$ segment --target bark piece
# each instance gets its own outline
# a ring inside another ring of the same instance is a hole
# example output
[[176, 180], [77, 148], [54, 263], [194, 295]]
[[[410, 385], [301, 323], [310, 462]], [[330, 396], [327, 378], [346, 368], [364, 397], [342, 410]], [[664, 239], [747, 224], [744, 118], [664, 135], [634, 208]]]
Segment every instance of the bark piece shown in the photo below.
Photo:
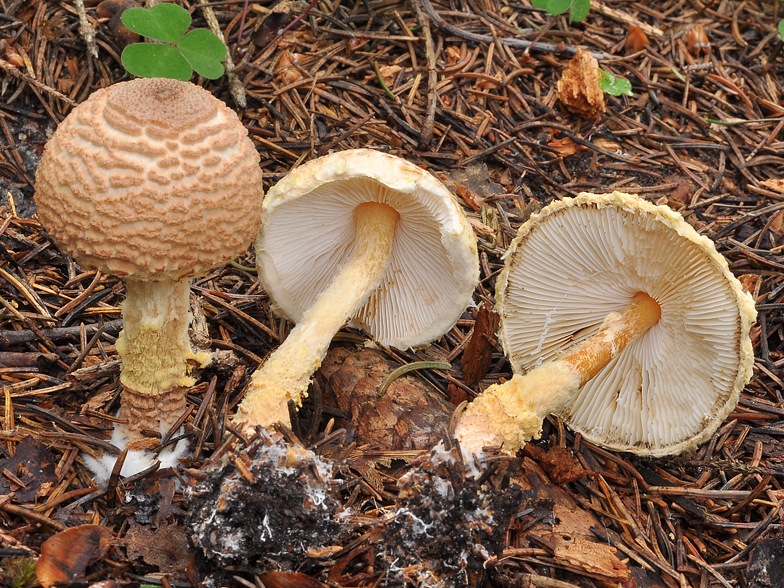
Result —
[[492, 355], [497, 342], [497, 331], [501, 317], [486, 306], [488, 305], [482, 304], [479, 309], [475, 323], [473, 334], [463, 354], [462, 360], [465, 383], [470, 386], [480, 381], [486, 374], [492, 362]]
[[358, 444], [368, 444], [375, 449], [427, 449], [440, 440], [443, 430], [448, 424], [454, 407], [429, 385], [413, 375], [404, 375], [391, 383], [382, 397], [377, 394], [383, 380], [400, 365], [388, 359], [380, 352], [372, 349], [353, 349], [345, 347], [338, 347], [330, 350], [316, 376], [324, 391], [324, 401], [327, 405], [334, 403], [349, 416], [357, 431]]
[[598, 61], [590, 53], [578, 48], [576, 54], [570, 61], [557, 85], [557, 95], [564, 107], [571, 112], [579, 115], [586, 119], [593, 119], [605, 112], [604, 93], [599, 85], [598, 72]]
[[746, 579], [750, 588], [773, 588], [784, 585], [784, 540], [775, 538], [761, 540], [752, 553], [746, 572]]
[[537, 510], [534, 514], [538, 521], [527, 530], [536, 536], [538, 543], [546, 544], [553, 552], [553, 558], [559, 565], [576, 573], [583, 573], [625, 585], [629, 577], [629, 570], [618, 556], [615, 548], [605, 543], [596, 541], [590, 527], [603, 528], [601, 521], [591, 512], [582, 508], [570, 493], [555, 485], [548, 479], [544, 471], [531, 458], [524, 458], [521, 479], [511, 479], [529, 489], [524, 492], [524, 498], [536, 505]]

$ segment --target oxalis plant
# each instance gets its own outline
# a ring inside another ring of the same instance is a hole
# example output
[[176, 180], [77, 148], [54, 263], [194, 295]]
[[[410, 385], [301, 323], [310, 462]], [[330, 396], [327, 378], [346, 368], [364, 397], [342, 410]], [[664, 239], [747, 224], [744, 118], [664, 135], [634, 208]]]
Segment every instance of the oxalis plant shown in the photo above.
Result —
[[631, 97], [633, 94], [631, 83], [626, 79], [622, 77], [616, 76], [610, 72], [601, 68], [598, 68], [599, 80], [598, 78], [599, 84], [603, 92], [617, 97], [618, 96], [625, 95]]
[[586, 18], [590, 9], [590, 0], [532, 0], [532, 5], [537, 8], [544, 9], [550, 16], [557, 16], [569, 11], [569, 22], [580, 22]]
[[[590, 0], [531, 0], [533, 6], [544, 10], [551, 16], [557, 16], [569, 11], [569, 23], [580, 22], [586, 18], [590, 9]], [[630, 83], [627, 79], [616, 76], [610, 72], [599, 68], [598, 71], [600, 88], [606, 93], [615, 96], [627, 95], [628, 96], [633, 96], [632, 88]]]
[[191, 24], [191, 16], [187, 10], [175, 4], [163, 3], [148, 9], [137, 7], [128, 9], [122, 15], [122, 22], [130, 30], [156, 42], [150, 43], [135, 43], [128, 46], [123, 50], [121, 57], [123, 67], [130, 73], [138, 77], [161, 77], [187, 81], [192, 77], [193, 71], [208, 79], [219, 79], [224, 73], [222, 62], [227, 52], [225, 44], [211, 31], [204, 29], [197, 29], [187, 32]]

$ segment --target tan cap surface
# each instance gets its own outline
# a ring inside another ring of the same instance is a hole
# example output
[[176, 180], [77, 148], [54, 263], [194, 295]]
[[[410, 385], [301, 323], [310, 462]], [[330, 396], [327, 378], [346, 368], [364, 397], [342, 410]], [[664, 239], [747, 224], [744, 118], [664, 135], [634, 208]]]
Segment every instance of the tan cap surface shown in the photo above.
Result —
[[604, 195], [584, 194], [553, 203], [522, 226], [507, 255], [507, 263], [496, 288], [502, 320], [501, 339], [517, 374], [559, 357], [565, 350], [596, 333], [610, 313], [623, 311], [637, 292], [646, 292], [661, 305], [661, 320], [616, 356], [600, 373], [586, 383], [562, 412], [567, 424], [591, 441], [616, 449], [649, 455], [666, 455], [692, 448], [709, 437], [737, 403], [739, 393], [750, 377], [754, 358], [748, 332], [756, 316], [753, 301], [730, 272], [726, 262], [708, 238], [699, 235], [679, 215], [667, 207], [655, 206], [637, 197], [617, 192]]
[[85, 268], [145, 280], [182, 278], [200, 274], [244, 252], [255, 235], [259, 222], [263, 187], [258, 155], [235, 113], [203, 88], [187, 82], [153, 77], [120, 83], [94, 93], [62, 122], [45, 149], [36, 178], [36, 202], [39, 218], [51, 236]]
[[352, 251], [354, 236], [354, 209], [364, 201], [380, 202], [395, 208], [400, 215], [396, 228], [391, 260], [382, 283], [351, 322], [351, 326], [363, 329], [381, 343], [405, 348], [426, 344], [450, 329], [467, 306], [478, 278], [478, 261], [475, 237], [455, 199], [435, 177], [403, 159], [367, 149], [357, 149], [324, 156], [293, 171], [270, 190], [264, 201], [262, 224], [256, 246], [260, 280], [278, 305], [296, 323], [331, 281], [341, 264]]

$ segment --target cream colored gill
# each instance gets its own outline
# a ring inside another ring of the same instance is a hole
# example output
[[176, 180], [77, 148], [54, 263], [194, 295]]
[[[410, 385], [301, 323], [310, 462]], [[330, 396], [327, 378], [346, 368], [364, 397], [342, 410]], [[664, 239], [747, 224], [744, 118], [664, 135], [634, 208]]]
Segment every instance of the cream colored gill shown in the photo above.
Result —
[[443, 196], [416, 187], [407, 193], [391, 189], [372, 178], [351, 178], [327, 183], [296, 199], [279, 204], [264, 226], [257, 250], [266, 281], [276, 284], [274, 296], [277, 304], [296, 323], [331, 281], [353, 248], [355, 230], [353, 211], [362, 202], [380, 202], [392, 206], [400, 215], [389, 265], [381, 285], [353, 318], [351, 325], [365, 330], [380, 342], [405, 347], [424, 343], [431, 339], [420, 341], [416, 338], [433, 330], [433, 322], [455, 305], [445, 293], [464, 290], [455, 276], [444, 236], [459, 233], [464, 229], [454, 213], [442, 205]]

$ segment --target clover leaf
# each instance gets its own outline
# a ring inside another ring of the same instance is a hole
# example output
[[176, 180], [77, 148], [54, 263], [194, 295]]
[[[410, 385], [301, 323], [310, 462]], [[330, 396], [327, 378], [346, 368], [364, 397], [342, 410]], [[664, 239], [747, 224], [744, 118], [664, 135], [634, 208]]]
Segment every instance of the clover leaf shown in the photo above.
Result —
[[224, 68], [221, 62], [225, 57], [227, 52], [225, 44], [213, 33], [205, 29], [196, 29], [188, 33], [191, 22], [191, 17], [187, 10], [175, 4], [163, 3], [148, 9], [138, 7], [126, 10], [122, 16], [123, 24], [130, 30], [160, 43], [136, 43], [126, 47], [121, 55], [122, 64], [128, 72], [139, 77], [164, 77], [187, 81], [191, 78], [194, 70], [205, 78], [216, 79], [223, 75]]
[[616, 76], [610, 72], [600, 68], [598, 69], [599, 77], [599, 85], [604, 92], [615, 96], [626, 95], [631, 97], [633, 94], [632, 88], [630, 82], [625, 78]]
[[780, 35], [783, 41], [784, 39], [784, 20], [781, 20], [779, 23], [778, 28]]
[[572, 5], [571, 3], [569, 22], [582, 22], [587, 16], [590, 9], [590, 0], [572, 0]]
[[562, 14], [569, 10], [569, 22], [580, 22], [585, 19], [590, 9], [590, 0], [532, 0], [533, 6], [543, 9], [549, 14], [553, 16]]
[[163, 3], [148, 9], [137, 7], [126, 10], [122, 15], [123, 24], [130, 30], [143, 36], [167, 43], [176, 43], [187, 31], [191, 23], [191, 17], [187, 10], [175, 4]]

